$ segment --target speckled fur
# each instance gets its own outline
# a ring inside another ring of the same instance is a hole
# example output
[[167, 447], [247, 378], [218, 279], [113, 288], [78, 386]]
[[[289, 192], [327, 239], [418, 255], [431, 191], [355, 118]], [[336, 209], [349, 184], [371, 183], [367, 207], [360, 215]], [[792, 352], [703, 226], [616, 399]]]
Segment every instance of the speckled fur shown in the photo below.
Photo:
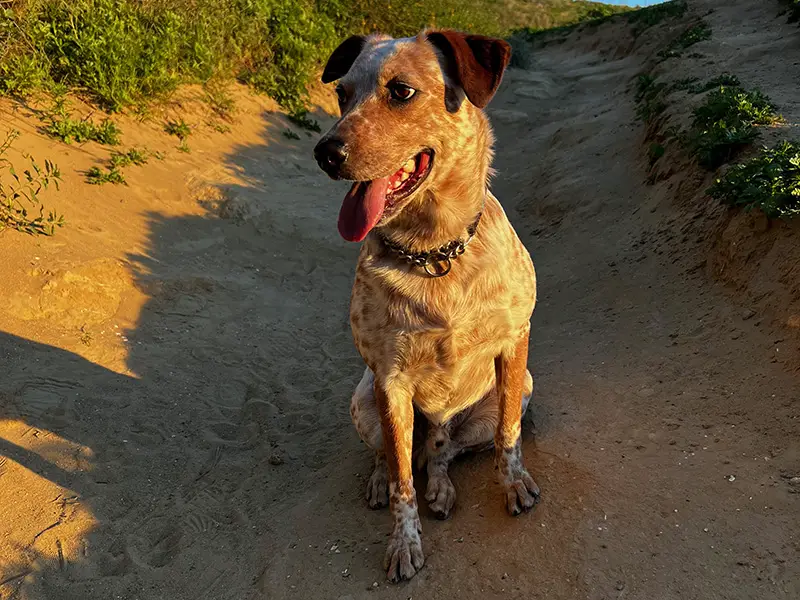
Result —
[[[351, 299], [350, 319], [355, 343], [368, 368], [353, 397], [351, 415], [361, 438], [376, 451], [376, 467], [366, 492], [371, 508], [390, 503], [394, 524], [385, 563], [390, 580], [409, 579], [424, 563], [412, 473], [412, 446], [415, 410], [429, 423], [420, 462], [427, 462], [429, 481], [426, 497], [437, 517], [450, 515], [456, 492], [446, 472], [451, 460], [461, 452], [495, 446], [499, 479], [512, 515], [533, 505], [538, 489], [523, 465], [520, 449], [520, 420], [532, 391], [532, 380], [526, 366], [530, 317], [535, 303], [536, 281], [532, 262], [496, 198], [488, 191], [493, 135], [485, 113], [467, 100], [464, 91], [444, 75], [443, 57], [423, 34], [395, 41], [382, 35], [368, 38], [360, 54], [340, 83], [348, 93], [341, 118], [328, 135], [344, 140], [350, 152], [342, 176], [355, 180], [372, 180], [394, 172], [409, 158], [428, 147], [436, 153], [433, 167], [422, 187], [376, 225], [381, 234], [414, 250], [426, 250], [465, 236], [466, 228], [483, 212], [477, 234], [447, 276], [434, 279], [388, 255], [374, 232], [362, 243]], [[387, 101], [385, 84], [398, 75], [418, 91], [415, 100], [400, 108]], [[445, 107], [445, 96], [460, 103], [456, 112]]]

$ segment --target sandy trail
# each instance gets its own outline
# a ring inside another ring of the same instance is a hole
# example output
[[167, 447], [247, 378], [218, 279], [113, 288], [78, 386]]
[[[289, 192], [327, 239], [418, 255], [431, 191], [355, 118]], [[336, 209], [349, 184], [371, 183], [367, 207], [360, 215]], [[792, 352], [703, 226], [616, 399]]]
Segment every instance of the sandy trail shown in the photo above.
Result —
[[[290, 142], [280, 136], [283, 123], [253, 104], [242, 117], [244, 135], [198, 141], [196, 154], [163, 164], [125, 189], [90, 193], [79, 225], [47, 241], [1, 236], [2, 273], [14, 284], [3, 290], [0, 349], [5, 375], [0, 383], [0, 531], [0, 597], [41, 599], [470, 598], [708, 599], [797, 598], [800, 594], [799, 501], [787, 478], [800, 465], [800, 380], [774, 359], [781, 337], [746, 311], [699, 270], [705, 258], [679, 244], [644, 243], [661, 237], [675, 209], [644, 182], [642, 130], [636, 123], [629, 82], [644, 64], [636, 54], [602, 52], [620, 32], [609, 30], [604, 49], [585, 37], [538, 51], [534, 70], [510, 72], [490, 112], [498, 136], [494, 189], [534, 257], [541, 291], [533, 322], [531, 365], [537, 384], [524, 435], [528, 465], [543, 490], [543, 501], [533, 513], [514, 519], [504, 515], [489, 454], [458, 461], [451, 474], [459, 496], [452, 519], [438, 523], [422, 508], [426, 567], [413, 581], [399, 586], [386, 585], [380, 565], [390, 526], [386, 513], [369, 511], [362, 495], [372, 460], [350, 424], [347, 400], [363, 368], [350, 340], [346, 311], [357, 248], [339, 240], [334, 224], [344, 189], [321, 176], [310, 158], [313, 138]], [[709, 22], [732, 38], [740, 33], [727, 14], [708, 15]], [[228, 201], [211, 212], [197, 202], [218, 189]], [[176, 190], [165, 185], [171, 170], [184, 175]]]

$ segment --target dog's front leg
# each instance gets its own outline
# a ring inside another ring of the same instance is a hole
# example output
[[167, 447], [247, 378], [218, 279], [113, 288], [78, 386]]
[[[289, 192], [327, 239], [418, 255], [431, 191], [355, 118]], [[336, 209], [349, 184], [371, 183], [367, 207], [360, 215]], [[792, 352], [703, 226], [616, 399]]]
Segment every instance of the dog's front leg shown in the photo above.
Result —
[[527, 366], [529, 331], [527, 329], [514, 346], [495, 359], [495, 366], [499, 399], [499, 417], [495, 437], [496, 466], [500, 483], [505, 491], [507, 508], [510, 514], [516, 515], [533, 507], [538, 499], [540, 492], [538, 487], [523, 464], [521, 448], [521, 435], [522, 399]]
[[424, 564], [424, 557], [420, 538], [421, 530], [412, 473], [413, 420], [414, 414], [411, 394], [404, 390], [387, 392], [383, 382], [376, 377], [374, 387], [374, 392], [380, 416], [386, 457], [389, 473], [389, 487], [390, 509], [395, 523], [384, 560], [384, 567], [390, 580], [395, 582], [413, 577]]

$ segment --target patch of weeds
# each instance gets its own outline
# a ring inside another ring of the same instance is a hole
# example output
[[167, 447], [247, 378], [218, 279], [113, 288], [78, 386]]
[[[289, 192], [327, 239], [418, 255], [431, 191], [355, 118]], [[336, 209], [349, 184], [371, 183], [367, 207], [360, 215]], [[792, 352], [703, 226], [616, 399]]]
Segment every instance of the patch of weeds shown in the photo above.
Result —
[[748, 91], [739, 88], [722, 86], [707, 95], [705, 102], [694, 110], [692, 128], [688, 138], [692, 151], [697, 157], [700, 164], [711, 171], [731, 159], [743, 148], [754, 141], [758, 134], [756, 126], [776, 123], [780, 118], [770, 100], [758, 90]]
[[[45, 217], [44, 208], [38, 194], [52, 186], [58, 191], [61, 175], [57, 165], [46, 159], [43, 167], [31, 156], [22, 154], [29, 163], [29, 168], [25, 168], [20, 176], [12, 161], [5, 155], [19, 135], [19, 131], [11, 130], [0, 145], [0, 233], [7, 228], [34, 235], [53, 235], [55, 228], [63, 226], [64, 222], [63, 217], [50, 210]], [[11, 180], [4, 183], [2, 177], [7, 174]], [[29, 214], [29, 207], [37, 212]]]
[[219, 133], [230, 133], [232, 129], [230, 126], [222, 123], [217, 123], [215, 122], [210, 124], [212, 129]]
[[132, 148], [125, 152], [115, 152], [111, 154], [110, 163], [111, 168], [125, 167], [132, 165], [140, 166], [146, 164], [148, 161], [148, 155], [146, 151], [135, 148]]
[[666, 48], [659, 52], [659, 56], [664, 59], [680, 56], [684, 50], [697, 43], [711, 38], [712, 32], [708, 25], [704, 22], [700, 22], [684, 31], [684, 32], [669, 44]]
[[301, 139], [299, 135], [292, 130], [287, 128], [282, 131], [282, 135], [286, 138], [292, 140], [299, 140]]
[[645, 30], [660, 23], [666, 19], [671, 18], [679, 18], [683, 16], [688, 8], [686, 0], [674, 0], [656, 5], [639, 9], [625, 14], [628, 20], [633, 26], [633, 32], [635, 36], [639, 35]]
[[748, 210], [759, 208], [770, 218], [780, 217], [785, 218], [800, 215], [800, 144], [784, 141], [772, 148], [762, 148], [758, 155], [743, 163], [733, 166], [706, 191], [710, 196], [727, 204]]
[[290, 122], [303, 129], [318, 133], [321, 133], [321, 127], [317, 121], [308, 117], [308, 111], [296, 111], [298, 112], [286, 115]]
[[164, 127], [165, 132], [171, 135], [177, 136], [181, 141], [185, 141], [192, 132], [191, 128], [182, 118], [177, 120], [168, 120]]
[[177, 150], [183, 153], [187, 153], [187, 154], [191, 152], [191, 150], [185, 140], [184, 139], [178, 147], [177, 145]]
[[71, 117], [63, 101], [59, 101], [53, 111], [46, 115], [47, 120], [44, 130], [47, 134], [69, 144], [73, 142], [82, 143], [89, 141], [94, 141], [101, 144], [115, 146], [120, 144], [121, 130], [109, 119], [105, 119], [99, 124], [95, 123], [88, 118], [78, 120]]
[[96, 166], [89, 169], [86, 174], [86, 182], [93, 185], [99, 185], [107, 183], [120, 184], [126, 184], [125, 177], [118, 167], [107, 168], [102, 169]]
[[664, 146], [658, 143], [652, 143], [648, 150], [648, 157], [650, 168], [664, 155], [666, 150]]
[[85, 324], [80, 327], [81, 336], [80, 337], [80, 342], [87, 346], [91, 344], [93, 337], [90, 332], [86, 328]]
[[655, 77], [649, 74], [640, 74], [637, 80], [635, 98], [637, 104], [636, 113], [640, 120], [646, 123], [665, 110], [666, 106], [662, 96], [667, 85], [661, 82], [657, 82]]
[[235, 108], [235, 102], [226, 89], [222, 86], [218, 84], [216, 85], [207, 85], [205, 88], [205, 99], [214, 113], [220, 118], [228, 120], [230, 119]]

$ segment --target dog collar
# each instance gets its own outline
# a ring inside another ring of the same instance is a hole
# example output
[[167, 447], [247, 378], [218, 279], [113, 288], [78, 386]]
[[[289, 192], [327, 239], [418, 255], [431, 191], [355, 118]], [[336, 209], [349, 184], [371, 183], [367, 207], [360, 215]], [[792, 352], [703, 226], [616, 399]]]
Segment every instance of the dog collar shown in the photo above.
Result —
[[421, 252], [414, 252], [388, 238], [380, 232], [376, 232], [379, 238], [388, 251], [403, 261], [417, 267], [421, 267], [430, 277], [437, 278], [447, 275], [452, 270], [452, 261], [462, 255], [476, 233], [483, 212], [479, 212], [472, 224], [468, 226], [466, 239], [457, 239], [437, 248]]

